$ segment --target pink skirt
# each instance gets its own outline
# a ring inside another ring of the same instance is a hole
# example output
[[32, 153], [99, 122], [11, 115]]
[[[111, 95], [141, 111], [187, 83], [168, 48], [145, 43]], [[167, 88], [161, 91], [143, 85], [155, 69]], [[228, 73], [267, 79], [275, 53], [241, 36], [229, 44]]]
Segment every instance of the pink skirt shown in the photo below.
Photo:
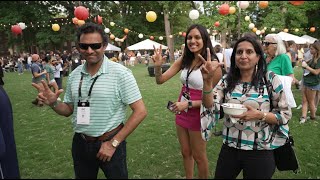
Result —
[[[189, 130], [195, 131], [199, 131], [201, 130], [200, 119], [200, 107], [198, 108], [194, 108], [188, 109], [188, 112], [182, 111], [181, 110], [181, 114], [176, 114], [176, 124], [184, 128], [191, 129]], [[201, 100], [202, 100], [202, 90], [190, 89], [189, 87], [190, 96], [192, 101]], [[180, 102], [182, 94], [185, 90], [186, 88], [187, 87], [183, 86], [180, 93], [178, 101]]]

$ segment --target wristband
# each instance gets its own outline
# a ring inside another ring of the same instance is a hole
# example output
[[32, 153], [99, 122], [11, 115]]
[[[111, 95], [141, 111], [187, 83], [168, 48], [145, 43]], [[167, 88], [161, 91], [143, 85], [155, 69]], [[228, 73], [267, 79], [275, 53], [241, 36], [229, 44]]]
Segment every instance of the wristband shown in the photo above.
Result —
[[213, 87], [210, 91], [203, 91], [205, 90], [202, 91], [204, 95], [205, 94], [209, 94], [213, 91]]

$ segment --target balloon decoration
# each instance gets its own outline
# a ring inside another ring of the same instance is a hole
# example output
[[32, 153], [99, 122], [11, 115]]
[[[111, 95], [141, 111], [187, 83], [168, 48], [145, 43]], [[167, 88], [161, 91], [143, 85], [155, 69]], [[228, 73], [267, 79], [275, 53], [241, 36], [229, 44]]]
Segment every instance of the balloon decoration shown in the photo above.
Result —
[[268, 7], [268, 1], [260, 1], [259, 3], [259, 7], [262, 9], [264, 9]]
[[155, 12], [153, 11], [149, 11], [148, 13], [147, 11], [146, 18], [148, 22], [154, 22], [157, 18], [157, 16]]
[[125, 28], [124, 31], [125, 34], [128, 34], [129, 33], [129, 29]]
[[116, 24], [114, 22], [110, 22], [110, 26], [114, 26]]
[[219, 27], [220, 25], [219, 21], [216, 21], [214, 24], [214, 26]]
[[74, 13], [75, 17], [80, 20], [85, 20], [89, 17], [89, 13], [88, 9], [83, 6], [79, 6], [75, 8]]
[[256, 24], [250, 23], [248, 27], [250, 28], [248, 29], [252, 29], [256, 26], [254, 25]]
[[150, 40], [154, 40], [154, 36], [150, 36]]
[[199, 17], [199, 11], [194, 9], [195, 10], [191, 10], [189, 13], [189, 18], [193, 20], [200, 18]]
[[110, 40], [111, 38], [112, 40], [116, 38], [115, 37], [112, 33], [110, 36]]
[[102, 24], [102, 17], [98, 15], [98, 16], [95, 17], [94, 20], [95, 23]]
[[225, 15], [229, 14], [229, 5], [227, 4], [222, 4], [219, 9], [219, 12], [221, 15]]
[[271, 31], [274, 32], [275, 30], [275, 28], [271, 28]]
[[286, 27], [283, 31], [287, 33], [289, 31]]
[[160, 35], [159, 40], [163, 40], [163, 37], [161, 36]]
[[20, 26], [18, 25], [13, 25], [11, 28], [12, 33], [14, 33], [16, 35], [22, 34], [22, 30]]
[[250, 16], [245, 16], [245, 21], [249, 21], [250, 20]]
[[229, 8], [229, 14], [234, 14], [236, 12], [236, 8], [232, 6]]
[[310, 32], [315, 32], [316, 28], [315, 30], [315, 27], [311, 27], [310, 30]]
[[289, 1], [292, 5], [297, 6], [301, 5], [305, 2], [303, 1]]
[[238, 1], [237, 4], [238, 7], [244, 10], [248, 8], [249, 6], [249, 1]]
[[141, 40], [143, 38], [143, 34], [140, 33], [138, 36]]
[[75, 17], [73, 18], [72, 19], [73, 24], [77, 25], [78, 23], [78, 18]]
[[77, 25], [80, 26], [84, 25], [85, 23], [85, 21], [83, 20], [78, 20]]
[[17, 24], [19, 25], [17, 26], [19, 26], [23, 31], [26, 27], [25, 23], [21, 22]]
[[186, 37], [186, 32], [183, 32], [182, 35], [184, 37]]
[[52, 30], [55, 31], [59, 31], [60, 30], [60, 26], [57, 24], [52, 24]]
[[110, 29], [109, 28], [105, 28], [104, 31], [105, 33], [109, 33], [110, 31]]

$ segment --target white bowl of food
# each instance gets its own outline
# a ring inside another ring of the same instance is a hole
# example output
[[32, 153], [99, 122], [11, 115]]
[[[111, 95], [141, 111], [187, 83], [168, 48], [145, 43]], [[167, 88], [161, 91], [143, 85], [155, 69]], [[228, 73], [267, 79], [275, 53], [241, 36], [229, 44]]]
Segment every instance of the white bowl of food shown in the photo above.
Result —
[[235, 118], [231, 116], [234, 115], [240, 115], [247, 111], [247, 109], [244, 105], [240, 104], [232, 103], [224, 103], [221, 105], [223, 108], [224, 113], [230, 115], [230, 118], [233, 123], [236, 123], [239, 119], [240, 118]]

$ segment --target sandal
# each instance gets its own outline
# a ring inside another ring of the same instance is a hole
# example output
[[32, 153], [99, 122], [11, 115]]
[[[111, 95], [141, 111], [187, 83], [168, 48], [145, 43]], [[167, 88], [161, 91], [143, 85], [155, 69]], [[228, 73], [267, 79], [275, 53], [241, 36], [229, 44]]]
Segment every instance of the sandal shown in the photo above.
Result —
[[300, 122], [298, 123], [302, 124], [306, 122], [306, 118], [304, 117], [300, 117]]

